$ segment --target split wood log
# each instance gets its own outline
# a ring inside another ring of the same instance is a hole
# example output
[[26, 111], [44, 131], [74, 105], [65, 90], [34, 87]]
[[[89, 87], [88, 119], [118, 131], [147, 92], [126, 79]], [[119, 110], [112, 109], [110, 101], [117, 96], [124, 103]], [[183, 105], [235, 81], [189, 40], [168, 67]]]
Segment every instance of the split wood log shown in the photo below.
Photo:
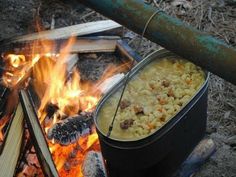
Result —
[[[120, 36], [100, 36], [98, 37], [86, 37], [78, 38], [71, 46], [68, 50], [67, 52], [70, 53], [92, 53], [111, 52], [115, 52], [116, 48], [116, 44], [119, 39], [120, 41]], [[23, 53], [30, 56], [32, 54], [32, 50], [36, 53], [45, 53], [44, 48], [43, 49], [41, 42], [37, 45], [32, 45], [31, 43], [27, 44], [23, 45], [19, 45], [19, 46], [12, 44], [12, 47], [10, 44], [5, 52], [10, 53], [20, 54]], [[56, 43], [55, 44], [55, 48], [53, 52], [54, 53], [60, 53], [61, 50], [63, 50], [63, 46], [67, 39], [65, 40], [61, 40]], [[11, 51], [7, 51], [7, 50], [9, 50]]]
[[68, 56], [65, 62], [65, 63], [67, 67], [67, 71], [68, 73], [71, 72], [76, 65], [79, 60], [78, 54], [72, 54], [68, 55]]
[[18, 106], [14, 116], [11, 121], [10, 125], [7, 131], [5, 140], [2, 146], [2, 150], [0, 156], [0, 177], [10, 177], [14, 176], [16, 167], [18, 163], [18, 160], [20, 156], [22, 147], [22, 143], [24, 132], [24, 119], [23, 110], [21, 104], [18, 104]]
[[118, 37], [113, 37], [115, 38], [107, 39], [95, 38], [93, 39], [78, 39], [76, 43], [71, 47], [70, 52], [71, 53], [83, 53], [100, 52], [114, 52], [116, 49], [116, 44], [118, 39], [121, 39]]
[[84, 176], [85, 177], [107, 177], [106, 169], [105, 166], [103, 158], [101, 153], [99, 152], [91, 151], [87, 153], [82, 166], [82, 172]]
[[72, 36], [81, 36], [90, 34], [97, 33], [109, 30], [114, 29], [121, 27], [121, 25], [111, 20], [100, 20], [102, 21], [91, 22], [75, 25], [61, 28], [45, 31], [40, 32], [17, 37], [12, 39], [13, 40], [9, 40], [9, 42], [23, 42], [35, 40], [49, 40], [64, 39], [68, 38]]
[[32, 103], [27, 92], [28, 91], [22, 90], [20, 92], [20, 99], [23, 109], [25, 117], [26, 122], [29, 130], [30, 136], [32, 139], [33, 144], [35, 148], [36, 153], [42, 169], [46, 177], [57, 177], [59, 176], [56, 168], [54, 163], [46, 140], [38, 118], [32, 105]]

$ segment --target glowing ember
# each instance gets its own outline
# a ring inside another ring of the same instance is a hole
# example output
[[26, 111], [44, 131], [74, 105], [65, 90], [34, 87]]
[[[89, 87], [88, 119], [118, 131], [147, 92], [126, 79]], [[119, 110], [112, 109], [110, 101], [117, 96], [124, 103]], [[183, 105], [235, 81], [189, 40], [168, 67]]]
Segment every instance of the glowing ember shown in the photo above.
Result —
[[25, 61], [25, 56], [23, 55], [18, 55], [10, 54], [6, 57], [10, 62], [10, 63], [13, 67], [18, 68], [20, 64], [24, 63]]
[[26, 61], [26, 59], [24, 55], [7, 54], [4, 58], [6, 64], [5, 69], [6, 69], [4, 74], [2, 78], [3, 84], [8, 87], [12, 87], [10, 88], [16, 87], [19, 82], [27, 75], [31, 72], [28, 71], [30, 71], [36, 62], [40, 59], [40, 55], [34, 55], [30, 61]]
[[99, 150], [98, 137], [96, 133], [94, 133], [86, 137], [81, 138], [77, 143], [66, 146], [61, 146], [58, 144], [50, 144], [50, 149], [52, 153], [55, 164], [57, 164], [57, 168], [59, 172], [60, 176], [68, 176], [83, 177], [83, 175], [81, 171], [81, 166], [84, 160], [84, 158], [88, 150], [94, 150], [98, 151]]

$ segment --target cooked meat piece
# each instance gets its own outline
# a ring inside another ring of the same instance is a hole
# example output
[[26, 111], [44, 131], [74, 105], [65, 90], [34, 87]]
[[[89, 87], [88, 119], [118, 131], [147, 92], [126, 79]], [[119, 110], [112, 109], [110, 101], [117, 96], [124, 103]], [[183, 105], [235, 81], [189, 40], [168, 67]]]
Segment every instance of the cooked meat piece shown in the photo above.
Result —
[[163, 80], [162, 85], [165, 87], [169, 87], [170, 83], [171, 82], [167, 80]]
[[166, 116], [164, 115], [159, 119], [163, 122], [167, 121], [166, 120]]
[[121, 101], [120, 104], [120, 109], [124, 109], [130, 106], [131, 104], [131, 102], [125, 99]]
[[126, 119], [128, 120], [124, 120], [124, 121], [120, 123], [120, 128], [125, 130], [132, 126], [134, 121], [133, 119]]

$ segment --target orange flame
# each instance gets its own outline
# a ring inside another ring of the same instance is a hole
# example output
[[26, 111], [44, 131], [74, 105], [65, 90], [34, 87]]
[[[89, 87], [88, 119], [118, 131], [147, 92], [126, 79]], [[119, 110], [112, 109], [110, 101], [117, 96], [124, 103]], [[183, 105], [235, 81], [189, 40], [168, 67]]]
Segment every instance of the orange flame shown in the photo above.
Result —
[[53, 158], [60, 176], [64, 177], [65, 176], [79, 177], [83, 177], [83, 175], [81, 169], [82, 164], [84, 160], [85, 156], [89, 149], [90, 150], [94, 150], [98, 151], [100, 150], [99, 146], [98, 137], [96, 133], [94, 133], [88, 136], [84, 137], [83, 137], [75, 144], [71, 144], [67, 146], [62, 146], [58, 144], [50, 144], [50, 150], [53, 156]]
[[38, 112], [41, 122], [44, 120], [46, 115], [44, 111], [48, 103], [52, 103], [58, 107], [60, 111], [69, 116], [77, 114], [79, 110], [87, 111], [91, 111], [96, 105], [101, 94], [102, 93], [95, 93], [92, 95], [91, 87], [86, 87], [80, 83], [80, 75], [77, 70], [73, 70], [71, 75], [69, 79], [68, 78], [67, 65], [69, 54], [70, 47], [74, 45], [75, 39], [71, 38], [68, 42], [66, 46], [61, 50], [56, 61], [52, 60], [49, 56], [51, 55], [47, 53], [47, 57], [43, 58], [35, 65], [33, 69], [34, 87], [37, 93], [41, 99], [41, 104]]
[[[61, 114], [71, 116], [78, 114], [78, 110], [87, 111], [92, 111], [95, 107], [101, 95], [100, 91], [93, 88], [95, 84], [87, 83], [81, 83], [79, 70], [73, 69], [69, 75], [67, 68], [67, 64], [70, 57], [69, 51], [75, 42], [75, 38], [70, 38], [66, 45], [62, 49], [58, 55], [49, 50], [53, 49], [53, 43], [44, 43], [45, 41], [41, 43], [45, 52], [38, 62], [33, 66], [33, 82], [34, 88], [41, 101], [38, 111], [40, 121], [42, 124], [47, 116], [46, 108], [49, 103], [55, 104], [58, 108], [57, 114]], [[54, 141], [49, 142], [49, 147], [60, 176], [74, 176], [83, 177], [81, 170], [81, 166], [87, 150], [94, 146], [96, 150], [99, 150], [99, 146], [94, 144], [99, 144], [97, 134], [94, 132], [93, 134], [79, 139], [77, 143], [66, 146], [62, 146], [53, 142]], [[53, 120], [48, 124], [44, 128], [46, 133], [50, 127], [58, 121], [58, 117], [55, 113], [51, 119]], [[73, 153], [73, 162], [72, 164], [70, 157]], [[76, 150], [80, 146], [83, 150]]]
[[26, 60], [24, 55], [18, 55], [10, 54], [5, 58], [9, 59], [10, 63], [13, 67], [18, 68], [20, 64], [24, 63], [25, 61]]
[[18, 83], [22, 80], [24, 80], [24, 77], [29, 75], [30, 71], [36, 62], [39, 60], [40, 56], [39, 54], [33, 56], [31, 61], [26, 61], [26, 57], [23, 55], [7, 54], [4, 58], [6, 64], [5, 68], [5, 72], [3, 75], [2, 80], [3, 84], [7, 87], [13, 88], [16, 87]]
[[[107, 68], [100, 80], [94, 83], [81, 81], [79, 71], [75, 68], [68, 72], [67, 67], [71, 55], [69, 51], [75, 43], [75, 38], [70, 38], [65, 46], [63, 46], [59, 53], [54, 52], [55, 44], [51, 41], [37, 41], [31, 46], [32, 52], [31, 60], [28, 56], [20, 54], [21, 55], [10, 54], [4, 57], [6, 64], [6, 70], [3, 77], [3, 82], [6, 86], [14, 88], [32, 72], [32, 81], [35, 91], [40, 99], [41, 103], [38, 112], [39, 119], [47, 134], [49, 128], [59, 121], [57, 114], [69, 116], [74, 116], [80, 111], [93, 111], [99, 100], [102, 95], [102, 92], [100, 88], [104, 80], [114, 75], [115, 73], [122, 72], [127, 69], [129, 63], [127, 63], [118, 67], [114, 65]], [[52, 141], [48, 141], [50, 150], [52, 154], [55, 164], [61, 177], [71, 176], [72, 177], [83, 177], [81, 166], [87, 152], [91, 150], [99, 151], [100, 149], [97, 135], [94, 129], [92, 134], [81, 138], [75, 143], [67, 146], [63, 146], [56, 144]], [[50, 118], [51, 122], [45, 123], [47, 116], [46, 108], [49, 103], [56, 105], [58, 109], [56, 113]], [[0, 132], [0, 140], [4, 137]]]

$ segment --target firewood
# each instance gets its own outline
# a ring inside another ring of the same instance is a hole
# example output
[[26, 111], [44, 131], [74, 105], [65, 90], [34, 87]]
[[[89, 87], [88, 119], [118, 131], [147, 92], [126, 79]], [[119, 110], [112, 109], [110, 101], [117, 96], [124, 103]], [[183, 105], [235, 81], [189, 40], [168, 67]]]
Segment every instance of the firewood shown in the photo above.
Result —
[[18, 104], [18, 106], [14, 116], [11, 121], [10, 125], [8, 129], [4, 143], [2, 146], [2, 150], [0, 156], [0, 177], [10, 177], [14, 176], [15, 171], [21, 152], [22, 143], [24, 131], [24, 119], [23, 110], [21, 104]]
[[93, 123], [92, 117], [92, 113], [86, 113], [84, 112], [79, 115], [72, 117], [67, 118], [53, 125], [48, 131], [47, 136], [49, 140], [53, 140], [52, 139], [57, 143], [61, 144], [62, 145], [67, 145], [73, 143], [75, 143], [79, 138], [88, 134], [89, 134]]
[[68, 57], [66, 61], [67, 69], [68, 74], [70, 72], [71, 72], [74, 67], [74, 65], [75, 67], [77, 63], [79, 59], [79, 58], [77, 54], [71, 54], [69, 55], [68, 56]]
[[116, 48], [117, 39], [119, 39], [119, 37], [115, 37], [112, 39], [99, 39], [93, 38], [95, 39], [80, 39], [74, 44], [70, 50], [71, 53], [83, 53], [100, 52], [113, 52], [117, 49]]
[[106, 169], [104, 163], [104, 161], [100, 152], [91, 151], [87, 153], [82, 166], [82, 172], [84, 176], [85, 177], [107, 177]]
[[20, 99], [23, 109], [26, 121], [33, 144], [35, 148], [36, 153], [42, 169], [46, 177], [58, 177], [58, 173], [54, 163], [46, 140], [44, 136], [45, 136], [41, 127], [38, 117], [37, 117], [33, 106], [28, 94], [26, 90], [21, 90], [20, 93]]
[[22, 42], [36, 40], [48, 40], [65, 39], [70, 37], [71, 36], [81, 36], [90, 34], [97, 33], [113, 29], [121, 27], [121, 25], [111, 20], [101, 20], [103, 21], [90, 22], [82, 24], [75, 25], [67, 27], [60, 28], [46, 31], [38, 32], [40, 33], [35, 33], [17, 37], [11, 40], [8, 41], [10, 42]]
[[[119, 36], [98, 36], [94, 37], [83, 37], [77, 38], [77, 39], [71, 46], [68, 50], [67, 52], [72, 54], [83, 53], [96, 53], [111, 52], [115, 52], [117, 48], [117, 41], [121, 39], [120, 38]], [[26, 42], [20, 45], [19, 43], [15, 43], [9, 44], [5, 42], [7, 44], [3, 47], [8, 49], [5, 50], [7, 51], [2, 51], [6, 56], [6, 53], [4, 52], [18, 54], [24, 53], [26, 56], [30, 56], [32, 54], [32, 50], [36, 53], [43, 53], [45, 52], [43, 46], [44, 41], [42, 39], [42, 42], [37, 45], [38, 46], [32, 45], [32, 41]], [[55, 48], [54, 53], [60, 53], [60, 51], [64, 46], [63, 47], [64, 43], [69, 39], [61, 40], [59, 39], [55, 44]], [[1, 53], [1, 47], [0, 49], [0, 53]]]
[[5, 113], [7, 111], [4, 109], [7, 103], [7, 98], [10, 92], [11, 91], [7, 88], [3, 88], [5, 87], [0, 86], [1, 87], [0, 102], [0, 121], [1, 119]]

